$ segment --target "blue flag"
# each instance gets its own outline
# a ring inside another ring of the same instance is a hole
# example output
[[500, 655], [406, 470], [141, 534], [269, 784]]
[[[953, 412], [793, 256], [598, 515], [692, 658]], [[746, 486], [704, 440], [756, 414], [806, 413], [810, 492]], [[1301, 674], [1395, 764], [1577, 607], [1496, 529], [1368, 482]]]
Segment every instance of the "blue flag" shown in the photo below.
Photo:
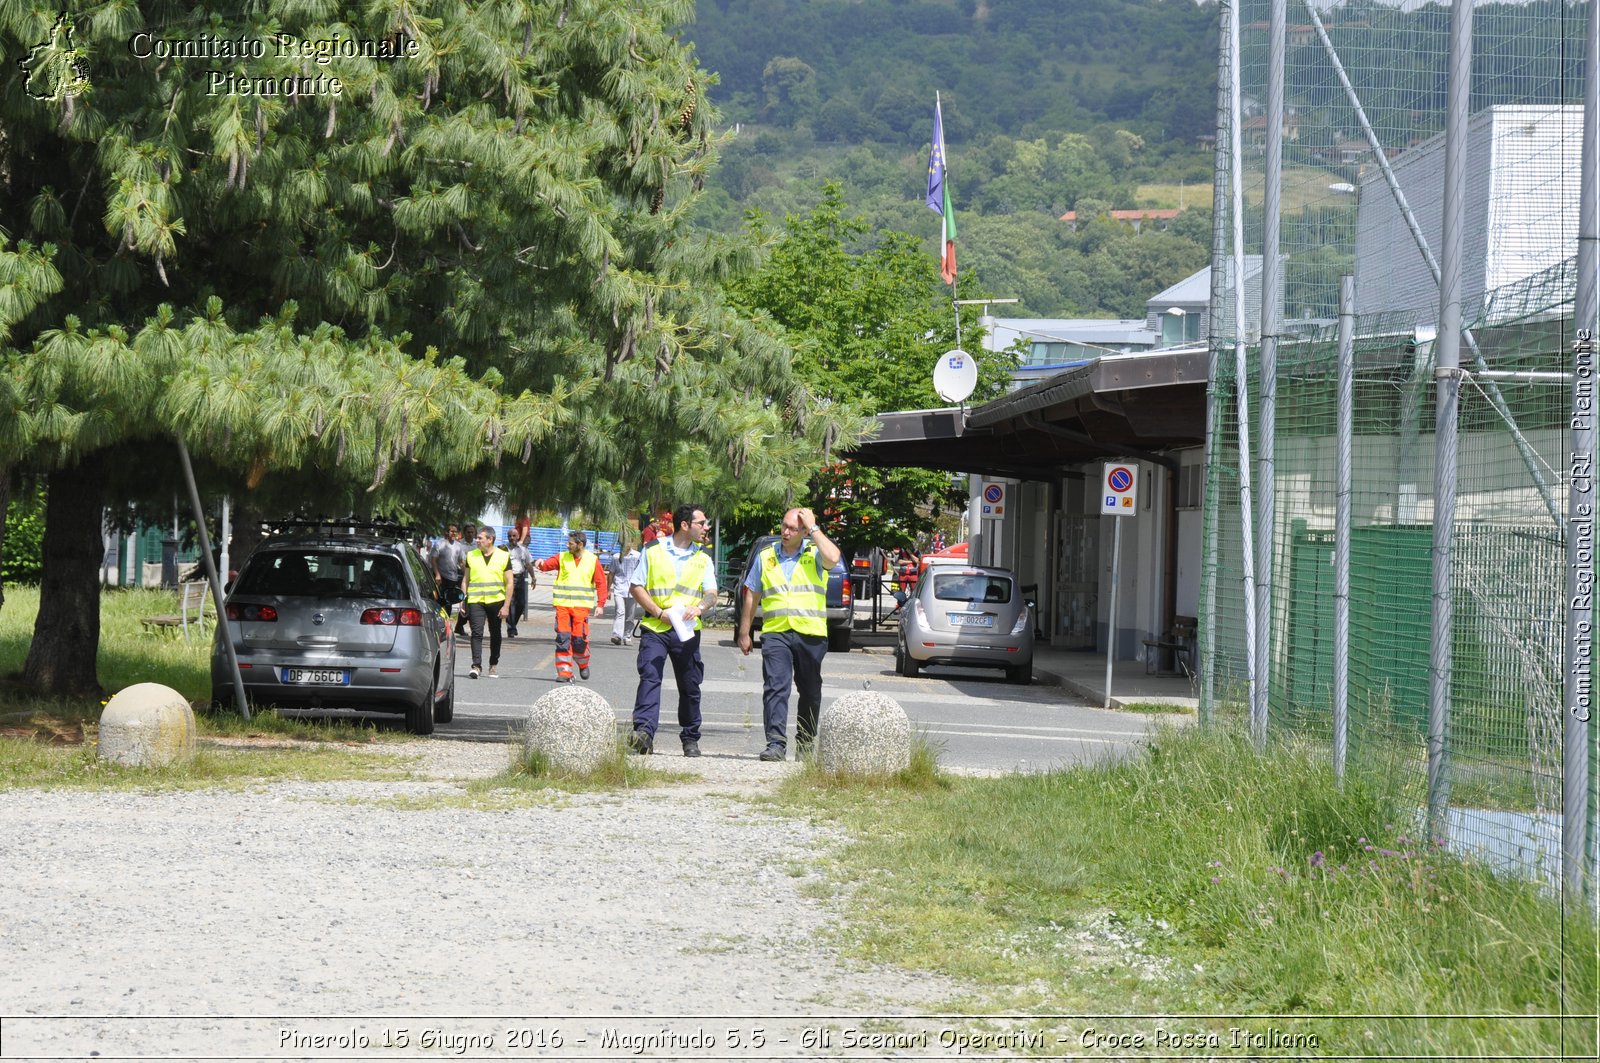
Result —
[[928, 175], [926, 205], [935, 212], [944, 213], [944, 183], [946, 163], [942, 125], [942, 109], [936, 97], [936, 108]]

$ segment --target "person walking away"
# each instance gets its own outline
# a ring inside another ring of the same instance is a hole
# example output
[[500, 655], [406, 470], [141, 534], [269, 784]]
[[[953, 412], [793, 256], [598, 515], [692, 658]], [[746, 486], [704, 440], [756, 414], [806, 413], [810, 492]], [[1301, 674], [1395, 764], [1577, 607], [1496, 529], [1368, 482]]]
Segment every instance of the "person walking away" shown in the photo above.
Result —
[[475, 679], [481, 674], [483, 633], [486, 622], [490, 630], [489, 678], [499, 678], [497, 669], [502, 647], [502, 622], [508, 615], [513, 589], [509, 553], [495, 546], [493, 529], [485, 525], [476, 534], [477, 548], [466, 555], [466, 573], [462, 580], [471, 627], [471, 667], [468, 678]]
[[604, 569], [600, 566], [596, 555], [586, 551], [586, 534], [575, 529], [568, 534], [568, 549], [555, 556], [538, 561], [535, 566], [540, 571], [556, 571], [552, 595], [556, 616], [556, 647], [555, 664], [558, 683], [572, 682], [575, 661], [579, 677], [586, 680], [590, 678], [590, 613], [604, 608], [608, 598], [608, 585]]
[[532, 559], [523, 541], [523, 533], [514, 525], [507, 533], [507, 544], [505, 548], [510, 558], [513, 581], [513, 593], [507, 625], [507, 638], [518, 638], [517, 630], [519, 622], [525, 618], [530, 587]]
[[754, 605], [759, 598], [763, 619], [762, 658], [764, 726], [767, 745], [759, 757], [760, 761], [785, 760], [790, 683], [798, 693], [795, 735], [797, 756], [805, 753], [814, 741], [821, 698], [822, 664], [827, 650], [826, 595], [829, 573], [841, 564], [840, 549], [817, 527], [815, 515], [810, 508], [794, 508], [784, 514], [778, 541], [767, 546], [753, 558], [740, 591], [743, 598], [736, 644], [746, 657], [751, 652]]
[[[465, 523], [462, 529], [462, 577], [464, 586], [466, 573], [465, 567], [466, 557], [475, 547], [477, 540], [477, 528], [471, 523]], [[466, 637], [468, 630], [468, 612], [464, 607], [459, 613], [455, 631], [456, 635]]]
[[638, 625], [641, 608], [637, 600], [631, 595], [630, 590], [638, 575], [641, 555], [635, 533], [629, 528], [624, 537], [625, 552], [618, 558], [613, 588], [613, 596], [616, 603], [615, 615], [610, 640], [612, 644], [627, 646], [632, 644], [632, 633]]
[[682, 505], [672, 515], [674, 530], [670, 536], [659, 536], [643, 550], [638, 575], [629, 592], [646, 614], [641, 621], [637, 667], [639, 675], [629, 747], [633, 753], [650, 754], [659, 722], [662, 678], [666, 662], [670, 658], [679, 693], [678, 718], [684, 757], [700, 757], [701, 686], [704, 670], [700, 650], [701, 614], [715, 604], [718, 595], [713, 561], [703, 545], [709, 535], [710, 523], [700, 506]]
[[468, 547], [463, 540], [458, 525], [449, 524], [445, 537], [436, 543], [430, 557], [435, 578], [441, 593], [441, 603], [449, 614], [454, 615], [458, 612], [457, 608], [463, 601], [462, 585], [463, 567]]

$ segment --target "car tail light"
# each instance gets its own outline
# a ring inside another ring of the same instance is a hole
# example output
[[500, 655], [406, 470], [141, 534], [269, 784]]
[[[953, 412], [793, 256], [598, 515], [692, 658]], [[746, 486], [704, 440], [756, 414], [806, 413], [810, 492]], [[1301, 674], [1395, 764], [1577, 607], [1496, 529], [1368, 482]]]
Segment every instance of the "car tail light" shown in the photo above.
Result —
[[853, 594], [852, 583], [848, 578], [841, 582], [842, 600], [845, 605], [850, 605], [853, 600]]
[[1020, 636], [1026, 631], [1029, 620], [1029, 611], [1025, 605], [1019, 612], [1019, 615], [1011, 631], [1011, 636], [1016, 637]]
[[238, 621], [265, 622], [276, 622], [278, 618], [277, 610], [269, 605], [237, 604], [226, 604], [226, 615], [229, 620]]
[[373, 608], [363, 611], [360, 620], [361, 625], [402, 626], [421, 626], [422, 613], [415, 609]]

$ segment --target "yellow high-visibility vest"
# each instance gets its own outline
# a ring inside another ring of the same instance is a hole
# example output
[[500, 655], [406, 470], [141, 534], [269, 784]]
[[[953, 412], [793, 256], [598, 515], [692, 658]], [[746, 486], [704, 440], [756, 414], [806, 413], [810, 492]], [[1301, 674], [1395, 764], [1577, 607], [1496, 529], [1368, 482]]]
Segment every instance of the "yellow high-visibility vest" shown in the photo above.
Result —
[[791, 576], [786, 579], [779, 556], [779, 544], [773, 543], [765, 548], [760, 557], [762, 628], [763, 632], [777, 632], [791, 630], [804, 635], [826, 636], [826, 599], [827, 575], [818, 573], [814, 546], [809, 543], [803, 546], [799, 557], [794, 563]]
[[[660, 609], [666, 609], [678, 604], [689, 605], [700, 601], [703, 595], [705, 578], [712, 568], [711, 556], [703, 549], [697, 549], [693, 556], [680, 561], [669, 555], [663, 541], [658, 539], [647, 545], [643, 552], [643, 584], [647, 593]], [[662, 633], [670, 629], [670, 622], [664, 618], [647, 616], [640, 621], [646, 629]], [[696, 631], [702, 627], [698, 616], [693, 623]]]
[[468, 586], [466, 600], [469, 604], [483, 604], [505, 601], [505, 579], [510, 560], [509, 553], [497, 547], [487, 559], [480, 549], [475, 549], [469, 552], [466, 559], [468, 574]]
[[558, 559], [559, 566], [552, 594], [552, 602], [556, 606], [593, 608], [598, 602], [593, 580], [597, 561], [593, 552], [586, 552], [581, 559], [575, 559], [570, 550], [561, 552]]

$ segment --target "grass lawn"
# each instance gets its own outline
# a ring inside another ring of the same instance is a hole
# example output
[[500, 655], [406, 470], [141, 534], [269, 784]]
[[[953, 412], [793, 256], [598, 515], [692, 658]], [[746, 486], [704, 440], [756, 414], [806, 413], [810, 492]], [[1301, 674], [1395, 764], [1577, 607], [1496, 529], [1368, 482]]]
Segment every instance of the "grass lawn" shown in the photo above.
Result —
[[[4, 607], [0, 609], [0, 789], [19, 786], [195, 788], [278, 778], [317, 779], [406, 778], [411, 758], [382, 750], [379, 744], [410, 740], [408, 734], [347, 722], [306, 722], [257, 711], [249, 721], [230, 713], [197, 713], [198, 737], [223, 741], [207, 743], [190, 763], [159, 769], [120, 768], [96, 758], [97, 726], [103, 704], [99, 698], [39, 698], [22, 692], [18, 684], [39, 606], [37, 587], [7, 587]], [[139, 618], [173, 612], [175, 591], [108, 589], [102, 596], [98, 677], [108, 694], [137, 683], [152, 682], [171, 687], [194, 704], [209, 697], [210, 626], [204, 638], [145, 634]]]
[[[193, 632], [187, 642], [181, 636], [145, 634], [139, 618], [176, 613], [177, 594], [173, 590], [106, 589], [101, 596], [101, 634], [97, 666], [100, 682], [110, 693], [138, 682], [156, 682], [173, 688], [191, 700], [209, 696], [210, 624], [203, 639]], [[15, 687], [15, 679], [21, 672], [31, 640], [39, 603], [39, 589], [33, 586], [7, 586], [4, 606], [0, 610], [0, 713], [20, 706], [22, 700]], [[65, 714], [77, 713], [98, 716], [100, 704], [63, 702], [57, 707]], [[28, 707], [40, 708], [35, 700]]]

